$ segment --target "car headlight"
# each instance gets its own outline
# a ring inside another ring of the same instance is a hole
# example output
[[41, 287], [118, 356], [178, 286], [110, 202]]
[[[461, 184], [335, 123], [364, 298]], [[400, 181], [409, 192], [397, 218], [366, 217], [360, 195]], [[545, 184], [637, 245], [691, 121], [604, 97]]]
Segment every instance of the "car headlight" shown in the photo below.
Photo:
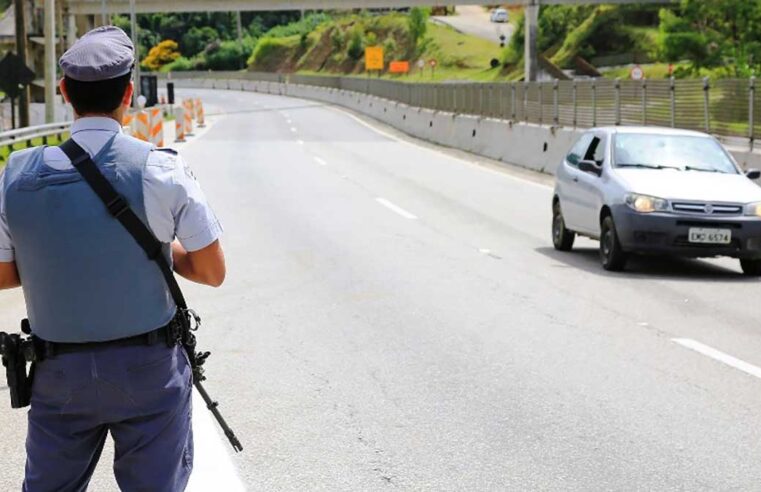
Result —
[[646, 195], [632, 193], [627, 195], [626, 194], [625, 202], [629, 207], [638, 212], [643, 213], [649, 213], [659, 211], [667, 211], [669, 207], [668, 201], [664, 199], [659, 198]]
[[761, 217], [761, 202], [754, 202], [756, 203], [751, 203], [746, 205], [745, 208], [745, 215], [750, 216]]

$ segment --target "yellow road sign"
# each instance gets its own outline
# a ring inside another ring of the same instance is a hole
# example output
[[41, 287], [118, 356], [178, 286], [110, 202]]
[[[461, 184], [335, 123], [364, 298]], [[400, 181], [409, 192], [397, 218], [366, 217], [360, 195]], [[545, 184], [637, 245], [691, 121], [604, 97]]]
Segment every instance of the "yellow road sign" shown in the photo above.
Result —
[[365, 60], [366, 70], [383, 70], [384, 66], [384, 57], [383, 48], [378, 46], [373, 47], [365, 47]]

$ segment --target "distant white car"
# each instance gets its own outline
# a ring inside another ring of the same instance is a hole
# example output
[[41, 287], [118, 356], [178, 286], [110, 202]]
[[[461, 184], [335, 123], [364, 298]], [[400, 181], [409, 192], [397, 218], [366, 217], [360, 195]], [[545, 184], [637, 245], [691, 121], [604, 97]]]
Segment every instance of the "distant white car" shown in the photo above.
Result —
[[498, 8], [491, 11], [490, 17], [490, 21], [496, 23], [505, 23], [509, 21], [509, 15], [506, 9], [502, 8]]
[[555, 249], [569, 251], [577, 234], [600, 240], [600, 256], [603, 267], [608, 270], [623, 270], [629, 255], [636, 253], [664, 254], [691, 257], [727, 256], [740, 259], [744, 274], [761, 277], [761, 188], [750, 180], [761, 177], [758, 170], [742, 171], [732, 157], [713, 136], [697, 132], [653, 127], [610, 127], [593, 129], [584, 133], [571, 149], [557, 170], [552, 206], [553, 214], [552, 236]]

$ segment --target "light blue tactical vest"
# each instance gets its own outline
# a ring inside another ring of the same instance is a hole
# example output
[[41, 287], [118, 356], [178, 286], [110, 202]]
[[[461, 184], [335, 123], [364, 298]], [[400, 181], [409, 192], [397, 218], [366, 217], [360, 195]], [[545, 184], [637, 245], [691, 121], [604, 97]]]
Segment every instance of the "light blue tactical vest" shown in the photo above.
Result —
[[[62, 171], [53, 169], [43, 163], [43, 146], [13, 154], [6, 170], [5, 186], [7, 218], [32, 330], [41, 339], [54, 342], [94, 342], [112, 340], [146, 333], [167, 324], [173, 316], [176, 308], [160, 271], [118, 221], [109, 214], [105, 206], [75, 169]], [[146, 215], [143, 198], [143, 176], [151, 145], [118, 133], [93, 159], [100, 170], [126, 200], [137, 215], [146, 223]], [[164, 253], [170, 257], [168, 244]]]

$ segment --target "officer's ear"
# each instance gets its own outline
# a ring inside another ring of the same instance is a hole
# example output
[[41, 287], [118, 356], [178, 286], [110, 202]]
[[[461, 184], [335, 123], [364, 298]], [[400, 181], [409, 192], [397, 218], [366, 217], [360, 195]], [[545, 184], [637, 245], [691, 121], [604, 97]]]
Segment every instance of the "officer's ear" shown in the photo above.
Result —
[[132, 102], [132, 98], [134, 90], [134, 82], [130, 81], [125, 91], [124, 98], [123, 96], [122, 102], [122, 106], [131, 106]]
[[70, 103], [70, 101], [66, 87], [65, 83], [65, 79], [62, 78], [59, 82], [59, 87], [61, 94], [63, 97], [66, 103]]

